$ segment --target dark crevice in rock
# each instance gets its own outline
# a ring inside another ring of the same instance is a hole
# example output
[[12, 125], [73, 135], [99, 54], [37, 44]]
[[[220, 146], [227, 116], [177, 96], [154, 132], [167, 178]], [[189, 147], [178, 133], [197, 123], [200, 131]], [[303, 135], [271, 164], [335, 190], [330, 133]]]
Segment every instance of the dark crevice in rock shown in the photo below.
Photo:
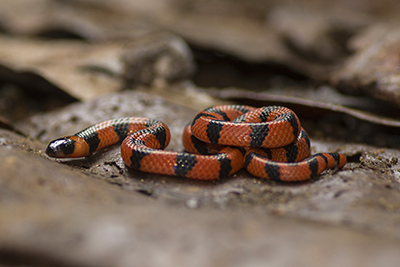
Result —
[[189, 44], [195, 58], [197, 65], [197, 70], [193, 78], [194, 83], [201, 87], [216, 87], [220, 88], [233, 87], [237, 87], [251, 89], [262, 89], [278, 83], [306, 83], [311, 81], [305, 75], [294, 70], [287, 66], [273, 62], [248, 62], [233, 55], [213, 49], [209, 49]]
[[50, 257], [47, 255], [41, 255], [33, 252], [16, 250], [14, 249], [5, 247], [0, 249], [0, 266], [10, 266], [19, 267], [23, 266], [28, 267], [66, 267], [78, 266], [80, 265], [70, 264], [61, 259], [58, 259], [54, 257]]
[[34, 34], [34, 36], [48, 40], [58, 40], [62, 39], [75, 40], [87, 40], [87, 38], [86, 38], [77, 32], [68, 29], [60, 28], [48, 28]]

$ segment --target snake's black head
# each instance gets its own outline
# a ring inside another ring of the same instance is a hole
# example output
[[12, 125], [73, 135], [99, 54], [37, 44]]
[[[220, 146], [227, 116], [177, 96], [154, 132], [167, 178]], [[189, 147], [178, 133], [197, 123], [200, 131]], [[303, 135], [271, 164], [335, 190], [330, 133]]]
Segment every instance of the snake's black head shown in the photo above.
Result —
[[47, 147], [45, 152], [48, 156], [58, 158], [71, 158], [84, 157], [89, 155], [89, 148], [87, 143], [82, 138], [75, 136], [68, 136], [51, 141]]
[[51, 141], [49, 144], [45, 152], [48, 156], [52, 157], [61, 158], [67, 157], [73, 153], [75, 149], [75, 141], [71, 139], [68, 137], [64, 137]]

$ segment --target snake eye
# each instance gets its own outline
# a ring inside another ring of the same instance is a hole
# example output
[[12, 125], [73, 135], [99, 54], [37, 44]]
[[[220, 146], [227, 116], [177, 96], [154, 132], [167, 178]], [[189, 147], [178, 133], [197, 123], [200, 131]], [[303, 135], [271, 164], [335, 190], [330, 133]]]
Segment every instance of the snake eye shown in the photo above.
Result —
[[59, 158], [66, 157], [74, 152], [75, 146], [75, 142], [77, 142], [73, 140], [68, 137], [64, 137], [51, 141], [46, 149], [45, 153], [49, 156], [51, 157], [55, 157]]

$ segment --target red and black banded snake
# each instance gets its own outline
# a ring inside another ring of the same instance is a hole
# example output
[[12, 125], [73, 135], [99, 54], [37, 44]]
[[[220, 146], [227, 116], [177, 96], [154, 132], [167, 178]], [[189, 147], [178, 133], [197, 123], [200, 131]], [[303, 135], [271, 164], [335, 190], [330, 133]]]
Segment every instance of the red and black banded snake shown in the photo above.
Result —
[[279, 181], [304, 181], [316, 176], [327, 169], [342, 168], [346, 163], [346, 158], [343, 154], [335, 153], [321, 153], [311, 156], [310, 149], [310, 141], [297, 116], [293, 111], [285, 107], [271, 106], [257, 108], [239, 105], [223, 105], [206, 109], [196, 115], [192, 122], [185, 128], [182, 139], [186, 152], [177, 152], [163, 150], [169, 143], [171, 137], [168, 126], [162, 122], [154, 119], [136, 117], [115, 119], [102, 122], [91, 126], [73, 135], [64, 137], [51, 141], [46, 150], [46, 154], [51, 157], [62, 158], [73, 158], [89, 156], [100, 149], [121, 142], [121, 155], [126, 165], [133, 169], [145, 172], [182, 177], [201, 180], [211, 180], [226, 177], [235, 173], [244, 167], [254, 176]]

